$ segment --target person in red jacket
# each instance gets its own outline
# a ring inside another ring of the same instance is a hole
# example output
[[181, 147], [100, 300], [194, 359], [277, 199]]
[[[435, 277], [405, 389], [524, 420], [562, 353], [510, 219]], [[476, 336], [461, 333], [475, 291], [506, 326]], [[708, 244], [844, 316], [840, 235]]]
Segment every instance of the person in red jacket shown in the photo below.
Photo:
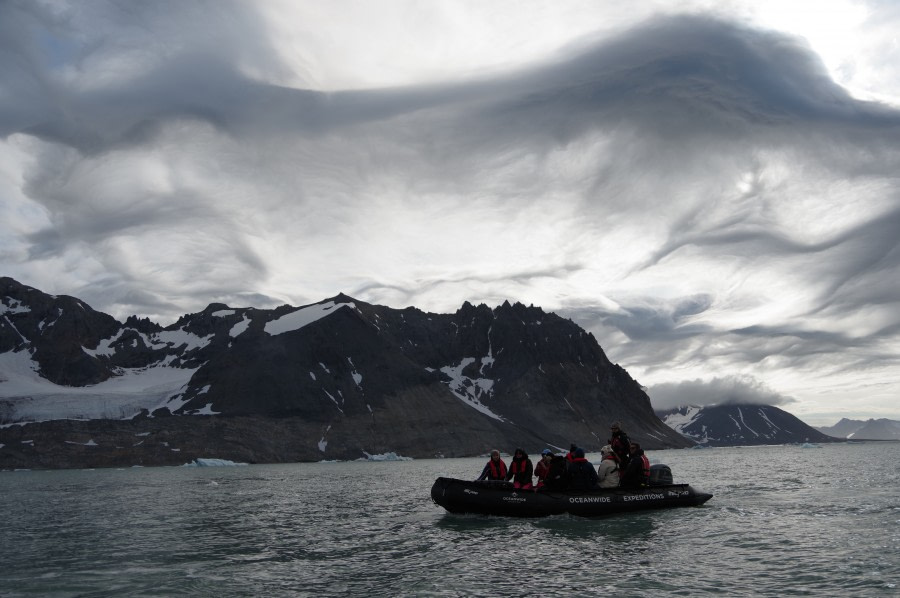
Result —
[[513, 479], [513, 488], [527, 490], [533, 488], [532, 482], [533, 472], [533, 467], [532, 463], [523, 449], [517, 448], [515, 452], [506, 477], [507, 480]]
[[630, 456], [630, 441], [627, 435], [621, 428], [621, 425], [618, 421], [611, 424], [611, 437], [608, 441], [608, 445], [610, 446], [617, 456], [619, 461], [619, 467], [623, 469], [627, 467]]
[[491, 455], [490, 459], [484, 468], [480, 476], [477, 480], [490, 480], [501, 481], [507, 478], [507, 467], [503, 460], [501, 459], [499, 450], [491, 450]]
[[542, 488], [545, 484], [546, 478], [550, 471], [550, 464], [552, 461], [554, 455], [550, 449], [543, 449], [541, 458], [534, 467], [534, 474], [538, 479], [536, 486], [536, 490]]

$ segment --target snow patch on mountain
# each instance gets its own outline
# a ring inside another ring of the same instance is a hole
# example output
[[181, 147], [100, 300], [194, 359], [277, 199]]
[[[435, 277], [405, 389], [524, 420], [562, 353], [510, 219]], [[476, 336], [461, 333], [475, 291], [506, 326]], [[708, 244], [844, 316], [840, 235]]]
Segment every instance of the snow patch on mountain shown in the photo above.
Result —
[[247, 330], [251, 321], [249, 317], [245, 314], [240, 322], [236, 323], [229, 331], [229, 335], [231, 338], [235, 338]]
[[684, 411], [679, 410], [667, 415], [663, 421], [670, 427], [679, 433], [684, 434], [683, 430], [693, 423], [700, 414], [702, 408], [695, 406], [688, 406], [683, 408]]
[[95, 385], [80, 387], [59, 386], [41, 377], [38, 373], [38, 366], [27, 351], [0, 353], [0, 370], [3, 374], [0, 384], [0, 423], [7, 424], [18, 422], [43, 421], [54, 419], [130, 419], [145, 409], [151, 412], [167, 403], [170, 397], [180, 393], [197, 370], [188, 368], [152, 367], [120, 370], [120, 375]]
[[31, 308], [15, 298], [5, 297], [3, 302], [0, 305], [0, 315], [4, 315], [8, 313], [13, 314], [27, 313], [31, 312]]
[[265, 324], [265, 332], [273, 336], [297, 330], [334, 313], [343, 306], [348, 306], [352, 309], [356, 309], [355, 303], [336, 303], [332, 300], [324, 303], [308, 306], [289, 313]]
[[460, 363], [455, 366], [444, 366], [440, 371], [451, 379], [446, 383], [452, 393], [467, 405], [488, 416], [499, 421], [508, 421], [494, 412], [482, 402], [482, 398], [491, 397], [494, 380], [487, 378], [471, 378], [462, 372], [477, 359], [473, 357], [462, 358]]

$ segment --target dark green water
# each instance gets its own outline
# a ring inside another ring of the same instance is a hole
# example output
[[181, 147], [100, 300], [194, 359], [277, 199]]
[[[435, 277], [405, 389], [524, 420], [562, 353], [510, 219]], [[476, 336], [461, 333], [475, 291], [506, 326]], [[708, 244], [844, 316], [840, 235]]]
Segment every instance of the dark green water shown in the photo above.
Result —
[[649, 452], [651, 461], [670, 464], [677, 482], [687, 482], [716, 496], [704, 507], [658, 511], [588, 520], [564, 516], [534, 520], [449, 515], [431, 502], [428, 490], [438, 475], [473, 479], [484, 463], [479, 459], [257, 466], [0, 473], [0, 596], [569, 596], [900, 596], [900, 443], [869, 443], [805, 448], [790, 446]]

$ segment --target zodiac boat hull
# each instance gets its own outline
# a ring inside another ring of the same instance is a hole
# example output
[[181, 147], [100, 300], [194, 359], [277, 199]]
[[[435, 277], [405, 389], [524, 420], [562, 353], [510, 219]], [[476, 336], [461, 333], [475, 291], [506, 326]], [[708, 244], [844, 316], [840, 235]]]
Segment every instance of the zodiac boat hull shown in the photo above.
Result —
[[674, 484], [635, 489], [612, 488], [587, 491], [567, 491], [561, 492], [547, 491], [515, 490], [510, 482], [482, 481], [468, 481], [450, 478], [438, 477], [432, 486], [431, 495], [433, 501], [451, 513], [466, 513], [518, 517], [539, 517], [566, 513], [586, 517], [595, 517], [640, 510], [698, 506], [713, 498], [711, 494], [697, 491], [687, 484]]

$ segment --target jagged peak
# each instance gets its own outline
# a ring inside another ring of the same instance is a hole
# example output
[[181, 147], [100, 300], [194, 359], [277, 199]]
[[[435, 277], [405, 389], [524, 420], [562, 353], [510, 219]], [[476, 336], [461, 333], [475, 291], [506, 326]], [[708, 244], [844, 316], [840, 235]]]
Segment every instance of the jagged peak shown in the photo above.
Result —
[[322, 301], [318, 303], [334, 302], [336, 304], [357, 303], [361, 303], [360, 301], [340, 291], [336, 296], [322, 300]]
[[477, 314], [481, 313], [485, 315], [492, 315], [494, 310], [493, 310], [484, 303], [477, 304], [477, 306], [468, 301], [464, 301], [461, 307], [456, 311], [456, 315], [461, 315], [466, 316], [470, 314]]
[[124, 321], [124, 327], [134, 329], [140, 332], [146, 333], [159, 332], [163, 330], [162, 326], [146, 317], [144, 318], [140, 318], [136, 315], [131, 315]]
[[499, 314], [513, 314], [517, 317], [523, 320], [541, 320], [547, 314], [540, 307], [536, 307], [532, 304], [527, 306], [518, 301], [511, 304], [507, 299], [504, 303], [496, 308], [495, 312]]

